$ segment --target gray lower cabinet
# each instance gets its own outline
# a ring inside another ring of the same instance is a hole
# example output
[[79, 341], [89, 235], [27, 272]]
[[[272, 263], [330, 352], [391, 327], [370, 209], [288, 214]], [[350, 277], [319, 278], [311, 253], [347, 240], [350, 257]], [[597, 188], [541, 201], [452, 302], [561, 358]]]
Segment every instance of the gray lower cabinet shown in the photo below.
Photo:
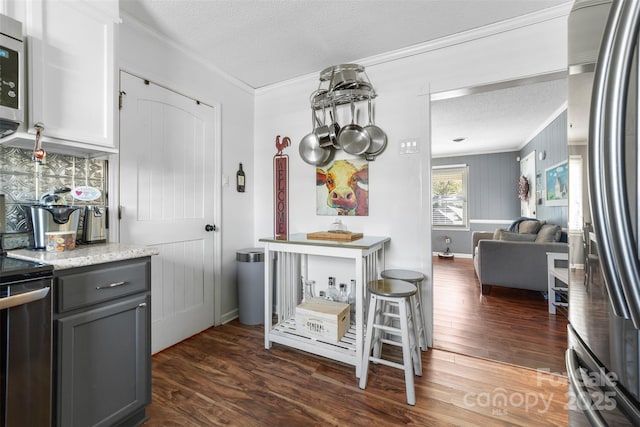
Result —
[[136, 426], [146, 419], [145, 408], [151, 401], [150, 283], [150, 257], [59, 271], [56, 275], [54, 289], [54, 424], [61, 427], [112, 426]]

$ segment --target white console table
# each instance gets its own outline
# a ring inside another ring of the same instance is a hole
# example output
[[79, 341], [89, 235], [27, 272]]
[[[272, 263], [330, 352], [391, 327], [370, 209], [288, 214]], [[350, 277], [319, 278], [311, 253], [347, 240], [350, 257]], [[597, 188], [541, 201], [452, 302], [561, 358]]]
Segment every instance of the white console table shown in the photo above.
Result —
[[[561, 260], [568, 261], [568, 253], [548, 252], [547, 253], [548, 285], [548, 311], [552, 314], [556, 314], [556, 307], [568, 307], [568, 303], [562, 301], [560, 302], [556, 301], [556, 293], [559, 292], [566, 297], [568, 291], [569, 277], [569, 268], [556, 267], [556, 261]], [[557, 284], [556, 279], [561, 283]]]
[[[343, 242], [307, 239], [305, 234], [292, 234], [287, 241], [273, 238], [262, 238], [258, 240], [265, 243], [265, 348], [270, 349], [272, 343], [279, 343], [355, 366], [356, 377], [360, 378], [364, 341], [364, 317], [363, 313], [367, 282], [378, 278], [385, 265], [385, 244], [391, 240], [387, 237], [366, 236], [352, 242]], [[354, 261], [356, 288], [356, 317], [355, 322], [339, 343], [324, 342], [318, 339], [310, 338], [297, 330], [295, 322], [295, 308], [300, 303], [299, 296], [303, 281], [307, 279], [309, 255], [313, 256], [346, 258]], [[273, 288], [277, 290], [275, 303], [277, 319], [274, 325], [272, 312], [273, 304]]]

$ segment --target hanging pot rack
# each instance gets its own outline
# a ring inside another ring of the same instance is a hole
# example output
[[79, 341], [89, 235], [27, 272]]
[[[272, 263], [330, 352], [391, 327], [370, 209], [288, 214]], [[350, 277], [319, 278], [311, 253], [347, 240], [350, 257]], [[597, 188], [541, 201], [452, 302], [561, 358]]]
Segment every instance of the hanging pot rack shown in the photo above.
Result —
[[[310, 99], [312, 118], [312, 132], [303, 137], [299, 146], [300, 155], [306, 163], [316, 166], [322, 166], [330, 162], [336, 150], [343, 150], [350, 154], [360, 156], [368, 161], [372, 161], [383, 152], [387, 144], [387, 137], [383, 130], [373, 123], [372, 101], [377, 95], [365, 71], [364, 66], [357, 64], [341, 64], [325, 68], [320, 73], [320, 82], [318, 88], [310, 94]], [[363, 101], [368, 101], [369, 124], [363, 127], [356, 123], [354, 104]], [[340, 128], [336, 121], [337, 119], [336, 107], [347, 103], [351, 108], [351, 124]], [[317, 110], [322, 110], [322, 121], [318, 121]], [[326, 116], [327, 109], [332, 122], [327, 123]]]
[[327, 109], [336, 106], [374, 99], [377, 95], [365, 71], [364, 66], [357, 64], [341, 64], [325, 68], [320, 73], [320, 83], [318, 89], [312, 93], [310, 99], [311, 107], [315, 110]]

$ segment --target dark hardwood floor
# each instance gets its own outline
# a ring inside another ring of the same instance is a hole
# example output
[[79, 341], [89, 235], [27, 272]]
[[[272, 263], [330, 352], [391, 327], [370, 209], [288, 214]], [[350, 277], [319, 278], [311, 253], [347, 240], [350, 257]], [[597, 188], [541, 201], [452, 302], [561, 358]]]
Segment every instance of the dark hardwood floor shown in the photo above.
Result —
[[448, 350], [434, 349], [422, 353], [423, 376], [416, 379], [416, 406], [406, 405], [403, 372], [381, 365], [371, 366], [366, 390], [359, 390], [353, 367], [276, 344], [269, 350], [264, 349], [263, 327], [242, 325], [236, 320], [222, 326], [209, 329], [153, 356], [152, 365], [153, 401], [149, 408], [147, 426], [388, 426], [404, 425], [425, 426], [567, 426], [567, 378], [531, 368], [548, 369], [552, 372], [563, 372], [560, 366], [562, 320], [543, 313], [544, 300], [518, 292], [513, 293], [492, 292], [491, 296], [481, 297], [473, 292], [477, 284], [469, 273], [470, 259], [449, 261], [434, 261], [436, 346]]
[[540, 292], [505, 288], [494, 286], [489, 295], [481, 295], [478, 281], [474, 271], [471, 259], [456, 258], [452, 260], [444, 260], [434, 257], [434, 348], [502, 362], [561, 374], [565, 372], [564, 352], [567, 344], [567, 318], [561, 314], [552, 315], [548, 313], [547, 302]]

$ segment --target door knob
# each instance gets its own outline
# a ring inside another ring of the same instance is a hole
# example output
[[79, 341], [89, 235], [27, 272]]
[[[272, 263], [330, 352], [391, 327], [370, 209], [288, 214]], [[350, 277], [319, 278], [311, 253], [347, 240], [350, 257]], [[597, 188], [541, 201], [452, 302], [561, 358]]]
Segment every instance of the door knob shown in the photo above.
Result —
[[215, 225], [207, 224], [205, 227], [205, 231], [209, 232], [213, 231], [217, 231], [217, 227]]

